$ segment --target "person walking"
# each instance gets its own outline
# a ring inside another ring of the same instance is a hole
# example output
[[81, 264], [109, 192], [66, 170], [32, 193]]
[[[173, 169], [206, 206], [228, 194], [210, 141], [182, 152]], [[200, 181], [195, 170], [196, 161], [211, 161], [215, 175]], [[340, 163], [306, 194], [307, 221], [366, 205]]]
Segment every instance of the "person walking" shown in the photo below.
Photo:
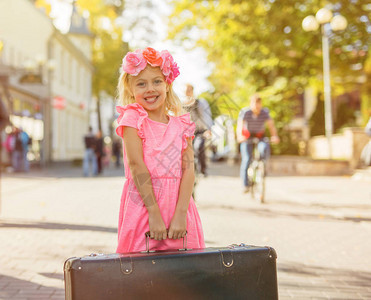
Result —
[[280, 142], [274, 122], [270, 115], [268, 108], [263, 108], [262, 104], [262, 100], [259, 94], [254, 94], [250, 99], [250, 107], [246, 107], [241, 109], [238, 117], [236, 130], [237, 140], [240, 144], [241, 161], [240, 176], [242, 180], [244, 193], [249, 191], [249, 185], [247, 171], [252, 160], [253, 150], [253, 144], [248, 140], [255, 137], [261, 139], [257, 145], [258, 150], [262, 159], [267, 160], [270, 155], [270, 147], [268, 143], [264, 141], [265, 129], [265, 125], [267, 125], [271, 135], [271, 142], [276, 144]]
[[[9, 115], [7, 110], [0, 96], [0, 131], [2, 131], [5, 127], [5, 126], [9, 124]], [[0, 145], [1, 147], [1, 142]]]
[[14, 131], [14, 136], [12, 142], [13, 143], [12, 148], [13, 149], [12, 154], [12, 166], [14, 171], [16, 172], [20, 172], [22, 171], [23, 159], [23, 146], [21, 134], [21, 130], [15, 126]]
[[83, 172], [85, 177], [89, 176], [91, 169], [92, 175], [96, 176], [98, 171], [97, 168], [97, 161], [95, 153], [96, 144], [96, 140], [94, 134], [93, 136], [92, 128], [90, 125], [89, 129], [88, 134], [84, 136], [84, 140], [85, 148], [83, 163]]
[[104, 147], [104, 143], [101, 130], [98, 130], [95, 141], [95, 152], [97, 164], [97, 172], [98, 174], [102, 174], [103, 170], [103, 165]]
[[113, 155], [115, 158], [115, 164], [116, 168], [118, 168], [120, 167], [120, 163], [122, 152], [122, 144], [120, 139], [116, 138], [114, 138], [112, 145], [112, 151]]
[[194, 88], [191, 84], [187, 84], [186, 89], [186, 95], [191, 103], [193, 103], [188, 109], [191, 115], [191, 120], [195, 122], [196, 125], [195, 136], [193, 143], [194, 150], [197, 161], [197, 172], [207, 177], [206, 145], [207, 139], [211, 137], [211, 128], [213, 125], [211, 110], [209, 104], [204, 98], [194, 99]]
[[21, 169], [25, 172], [29, 172], [30, 168], [30, 163], [27, 156], [29, 148], [29, 145], [31, 140], [28, 134], [21, 128], [20, 129], [20, 137], [22, 144], [22, 148]]
[[146, 240], [145, 233], [149, 231], [151, 240], [150, 248], [155, 250], [178, 249], [183, 247], [183, 239], [187, 235], [188, 248], [201, 248], [205, 247], [201, 221], [193, 199], [191, 195], [195, 176], [194, 171], [192, 139], [194, 135], [195, 125], [191, 122], [189, 114], [181, 114], [181, 104], [172, 87], [173, 80], [179, 75], [179, 70], [170, 53], [166, 50], [160, 52], [148, 47], [143, 50], [139, 49], [134, 52], [127, 53], [123, 60], [122, 71], [118, 84], [119, 100], [125, 106], [118, 106], [117, 110], [119, 114], [118, 120], [117, 135], [123, 138], [124, 148], [124, 159], [125, 173], [127, 178], [122, 193], [118, 227], [118, 253], [146, 250]]
[[[2, 159], [3, 155], [2, 157], [3, 150], [2, 152], [3, 145], [2, 140], [3, 134], [2, 136], [2, 131], [9, 123], [9, 114], [2, 100], [1, 94], [0, 96], [0, 177], [1, 179], [3, 163]], [[0, 184], [0, 214], [1, 212], [1, 198], [2, 200], [1, 193], [1, 181]]]
[[15, 131], [14, 127], [12, 127], [11, 132], [8, 133], [5, 139], [4, 146], [6, 151], [8, 155], [8, 162], [11, 167], [12, 165], [12, 158], [14, 149], [15, 141]]

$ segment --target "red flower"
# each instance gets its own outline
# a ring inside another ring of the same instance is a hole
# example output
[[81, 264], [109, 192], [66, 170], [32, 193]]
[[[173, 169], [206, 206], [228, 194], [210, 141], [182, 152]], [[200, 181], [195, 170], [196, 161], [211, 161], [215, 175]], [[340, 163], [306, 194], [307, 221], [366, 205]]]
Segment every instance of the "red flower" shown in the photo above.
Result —
[[161, 55], [160, 57], [160, 53], [154, 49], [149, 47], [147, 47], [143, 52], [143, 56], [147, 61], [150, 65], [155, 67], [157, 66], [161, 66], [163, 61]]

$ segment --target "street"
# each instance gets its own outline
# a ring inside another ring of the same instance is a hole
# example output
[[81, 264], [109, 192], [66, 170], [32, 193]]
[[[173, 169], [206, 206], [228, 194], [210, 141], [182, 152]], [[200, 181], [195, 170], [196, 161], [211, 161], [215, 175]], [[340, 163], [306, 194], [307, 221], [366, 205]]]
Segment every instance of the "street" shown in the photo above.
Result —
[[[225, 163], [212, 163], [208, 177], [200, 179], [196, 192], [196, 203], [203, 223], [206, 247], [215, 247], [241, 243], [273, 247], [277, 251], [278, 285], [280, 299], [371, 299], [371, 241], [371, 181], [364, 179], [355, 180], [351, 177], [294, 177], [268, 176], [266, 201], [263, 205], [251, 199], [248, 194], [243, 194], [238, 175], [238, 166], [232, 166]], [[0, 253], [0, 299], [64, 299], [63, 264], [66, 259], [73, 256], [83, 256], [92, 253], [109, 253], [115, 251], [118, 208], [124, 179], [122, 170], [110, 169], [101, 177], [83, 178], [81, 169], [64, 167], [46, 171], [34, 171], [29, 174], [6, 174], [1, 180]]]

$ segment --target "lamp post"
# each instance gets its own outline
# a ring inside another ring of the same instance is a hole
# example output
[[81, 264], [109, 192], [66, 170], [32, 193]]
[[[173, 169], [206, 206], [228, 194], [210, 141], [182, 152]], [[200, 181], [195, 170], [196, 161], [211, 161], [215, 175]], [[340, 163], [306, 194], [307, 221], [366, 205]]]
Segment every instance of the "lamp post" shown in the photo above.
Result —
[[317, 12], [315, 17], [311, 15], [304, 18], [302, 22], [302, 26], [305, 31], [316, 31], [321, 25], [322, 41], [323, 65], [324, 96], [325, 108], [325, 129], [326, 137], [328, 141], [329, 153], [329, 158], [332, 158], [332, 150], [331, 139], [333, 131], [332, 109], [331, 96], [330, 64], [329, 45], [329, 39], [328, 34], [325, 27], [326, 24], [330, 24], [330, 26], [333, 31], [337, 31], [344, 30], [347, 25], [347, 21], [343, 16], [339, 15], [333, 16], [332, 11], [326, 8], [322, 8]]

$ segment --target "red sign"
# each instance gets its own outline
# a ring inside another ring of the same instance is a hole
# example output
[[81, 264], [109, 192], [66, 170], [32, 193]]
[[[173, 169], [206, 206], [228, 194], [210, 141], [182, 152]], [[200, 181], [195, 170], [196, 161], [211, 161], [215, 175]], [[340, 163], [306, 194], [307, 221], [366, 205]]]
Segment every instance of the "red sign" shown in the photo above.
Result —
[[82, 102], [79, 104], [79, 108], [82, 110], [86, 109], [85, 108], [85, 104], [86, 103]]
[[65, 98], [61, 96], [57, 96], [53, 98], [52, 104], [53, 108], [60, 110], [63, 110], [66, 106], [66, 102], [67, 102]]

